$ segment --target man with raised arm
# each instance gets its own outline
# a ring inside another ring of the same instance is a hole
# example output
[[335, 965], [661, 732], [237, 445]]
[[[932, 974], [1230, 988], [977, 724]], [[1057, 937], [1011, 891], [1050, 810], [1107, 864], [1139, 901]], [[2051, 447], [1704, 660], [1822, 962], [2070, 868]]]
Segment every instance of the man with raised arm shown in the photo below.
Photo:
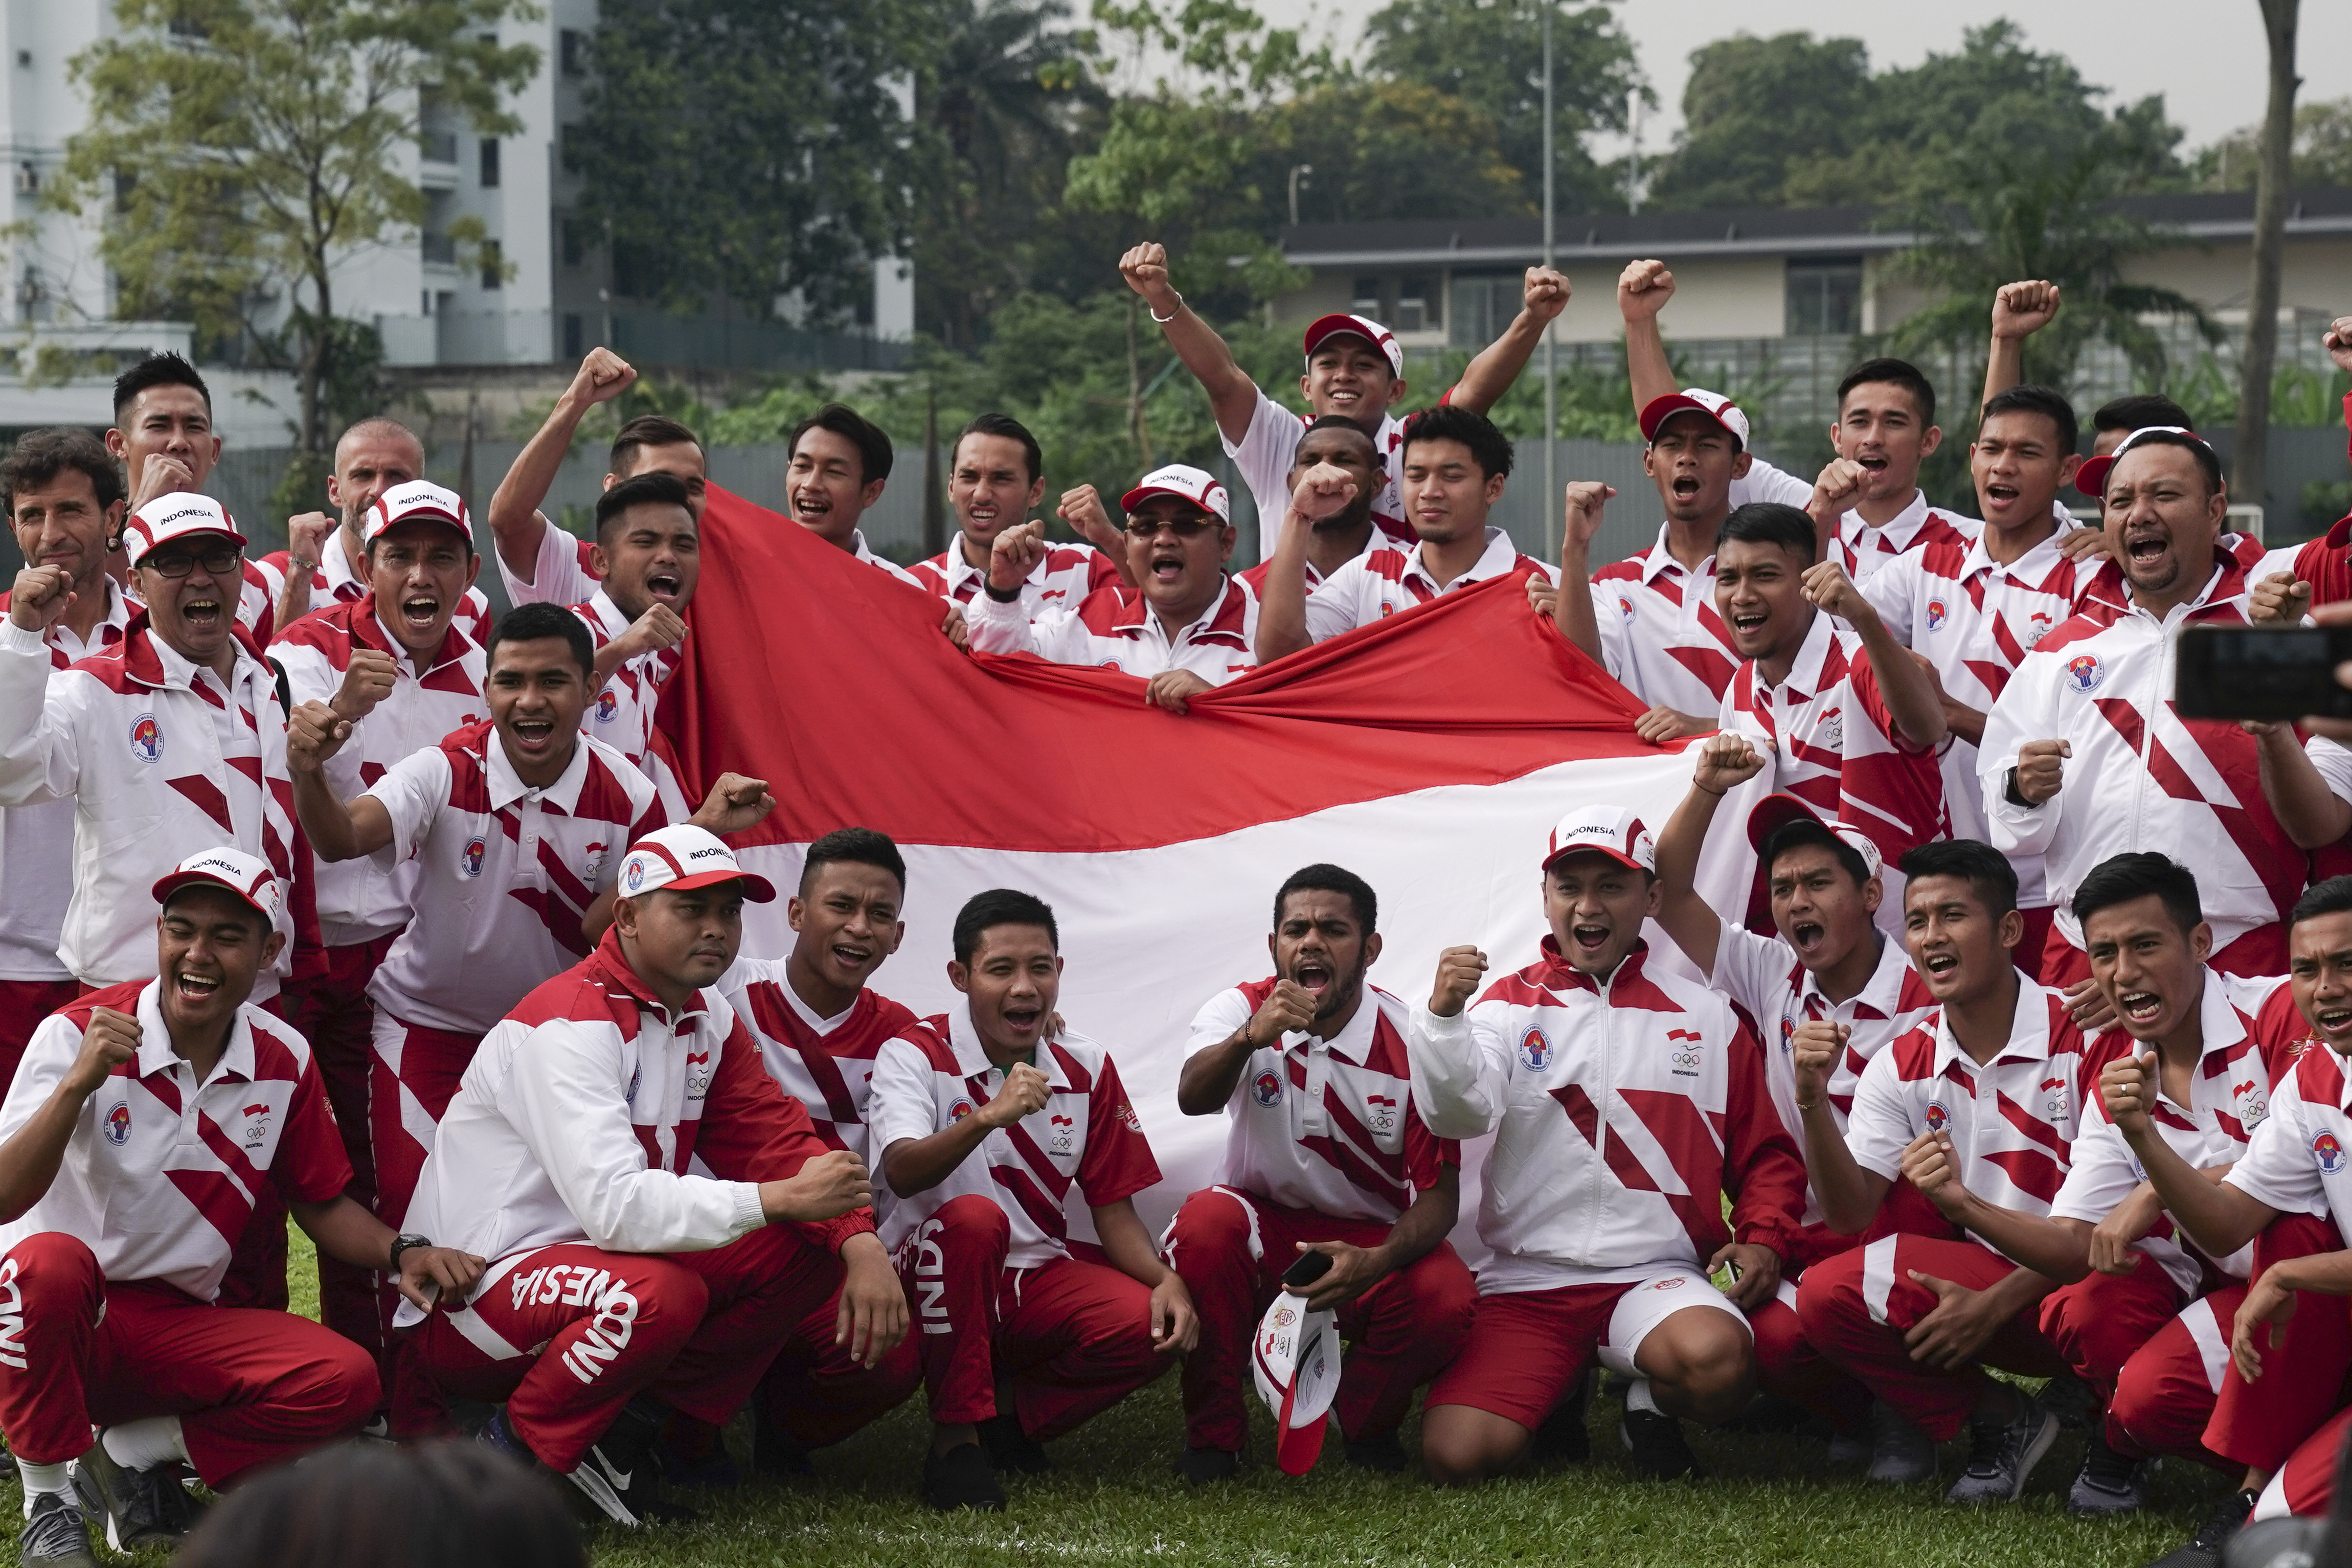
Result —
[[[993, 540], [1005, 529], [1019, 525], [1045, 494], [1043, 453], [1034, 436], [1017, 421], [1000, 413], [977, 415], [957, 436], [951, 453], [946, 497], [959, 528], [946, 551], [908, 570], [920, 584], [941, 598], [967, 605], [985, 584]], [[1076, 606], [1098, 589], [1118, 584], [1122, 577], [1112, 558], [1091, 543], [1049, 545], [1023, 588], [1022, 605], [1033, 617], [1043, 609]], [[1123, 543], [1097, 506], [1087, 507], [1075, 490], [1065, 497], [1058, 514], [1093, 539], [1123, 551]]]
[[[1359, 315], [1328, 315], [1308, 325], [1303, 337], [1307, 366], [1299, 385], [1309, 412], [1296, 415], [1274, 401], [1243, 371], [1216, 330], [1189, 309], [1171, 283], [1167, 248], [1148, 241], [1125, 253], [1119, 267], [1130, 288], [1142, 298], [1172, 349], [1206, 392], [1226, 455], [1234, 459], [1253, 496], [1261, 519], [1279, 518], [1286, 510], [1295, 449], [1304, 427], [1335, 413], [1357, 423], [1374, 441], [1382, 479], [1360, 530], [1318, 532], [1308, 561], [1310, 588], [1338, 567], [1375, 546], [1375, 534], [1384, 534], [1403, 549], [1415, 542], [1401, 498], [1402, 426], [1392, 409], [1406, 396], [1403, 353], [1387, 327]], [[1565, 277], [1548, 267], [1527, 269], [1523, 307], [1502, 336], [1477, 355], [1440, 401], [1484, 414], [1509, 390], [1550, 324], [1565, 308], [1571, 291]]]
[[1416, 1389], [1452, 1360], [1468, 1329], [1477, 1293], [1469, 1272], [1444, 1239], [1458, 1213], [1458, 1146], [1428, 1132], [1412, 1093], [1404, 1003], [1364, 979], [1381, 950], [1374, 890], [1345, 868], [1316, 863], [1291, 874], [1275, 896], [1272, 977], [1221, 991], [1196, 1014], [1177, 1100], [1186, 1115], [1229, 1115], [1232, 1124], [1215, 1185], [1188, 1197], [1165, 1238], [1164, 1255], [1184, 1279], [1199, 1309], [1201, 1343], [1185, 1360], [1186, 1451], [1177, 1469], [1194, 1486], [1236, 1472], [1248, 1426], [1244, 1401], [1255, 1328], [1300, 1255], [1321, 1251], [1331, 1264], [1311, 1286], [1291, 1289], [1307, 1312], [1337, 1312], [1339, 1332], [1351, 1342], [1332, 1409], [1352, 1464], [1399, 1472], [1408, 1462], [1395, 1434]]
[[[921, 1497], [937, 1510], [1003, 1508], [994, 1469], [1044, 1470], [1051, 1466], [1043, 1447], [1158, 1376], [1195, 1344], [1199, 1326], [1184, 1281], [1160, 1260], [1131, 1202], [1160, 1176], [1108, 1050], [1060, 1026], [1058, 932], [1051, 908], [1032, 894], [999, 888], [968, 900], [954, 923], [949, 978], [966, 1000], [884, 1045], [876, 1063], [868, 1123], [892, 1202], [883, 1228], [915, 1305], [934, 1434], [922, 1469]], [[1066, 1208], [1074, 1188], [1088, 1210], [1105, 1263], [1072, 1257]]]

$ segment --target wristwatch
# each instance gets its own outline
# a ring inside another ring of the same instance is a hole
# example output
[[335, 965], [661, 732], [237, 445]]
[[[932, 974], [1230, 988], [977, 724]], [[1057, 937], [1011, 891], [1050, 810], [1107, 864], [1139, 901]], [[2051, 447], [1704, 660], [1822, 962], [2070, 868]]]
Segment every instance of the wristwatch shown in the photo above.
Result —
[[391, 1244], [389, 1260], [392, 1272], [399, 1271], [401, 1257], [405, 1250], [419, 1248], [428, 1248], [435, 1245], [428, 1237], [414, 1233], [401, 1233], [396, 1236]]

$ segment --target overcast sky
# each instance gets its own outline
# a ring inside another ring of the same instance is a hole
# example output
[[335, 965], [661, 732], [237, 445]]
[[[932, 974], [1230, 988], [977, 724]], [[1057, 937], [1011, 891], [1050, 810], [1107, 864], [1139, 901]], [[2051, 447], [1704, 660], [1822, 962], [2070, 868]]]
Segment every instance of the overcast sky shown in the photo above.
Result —
[[[2070, 57], [2089, 81], [2113, 89], [2110, 105], [2160, 91], [2173, 120], [2188, 130], [2185, 152], [2261, 119], [2267, 91], [2265, 47], [2257, 0], [2132, 0], [2097, 5], [2046, 0], [2031, 6], [1989, 0], [1903, 0], [1857, 6], [1849, 0], [1622, 0], [1614, 5], [1662, 105], [1661, 116], [1643, 129], [1644, 151], [1664, 150], [1678, 125], [1689, 52], [1703, 43], [1744, 31], [1761, 36], [1793, 30], [1863, 38], [1874, 69], [1916, 63], [1930, 52], [1956, 52], [1966, 29], [2005, 16], [2021, 22], [2030, 47]], [[2298, 53], [2303, 81], [2299, 100], [2352, 96], [2352, 5], [2343, 0], [2304, 0]], [[1262, 13], [1281, 25], [1355, 29], [1380, 5], [1357, 0], [1257, 0]], [[1620, 145], [1597, 149], [1606, 155], [1622, 151]]]

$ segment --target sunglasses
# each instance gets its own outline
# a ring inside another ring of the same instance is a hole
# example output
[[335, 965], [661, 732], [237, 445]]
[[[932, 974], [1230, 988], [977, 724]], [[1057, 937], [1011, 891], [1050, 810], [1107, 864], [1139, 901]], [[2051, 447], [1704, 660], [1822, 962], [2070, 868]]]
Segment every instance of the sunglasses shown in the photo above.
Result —
[[1125, 530], [1129, 537], [1139, 541], [1151, 539], [1164, 530], [1181, 541], [1190, 541], [1215, 524], [1213, 518], [1202, 516], [1173, 519], [1163, 519], [1135, 516], [1126, 520]]
[[154, 553], [142, 558], [138, 565], [168, 579], [186, 579], [200, 566], [208, 575], [224, 578], [236, 572], [241, 560], [241, 549], [233, 546], [224, 546], [200, 551], [184, 552], [174, 551]]

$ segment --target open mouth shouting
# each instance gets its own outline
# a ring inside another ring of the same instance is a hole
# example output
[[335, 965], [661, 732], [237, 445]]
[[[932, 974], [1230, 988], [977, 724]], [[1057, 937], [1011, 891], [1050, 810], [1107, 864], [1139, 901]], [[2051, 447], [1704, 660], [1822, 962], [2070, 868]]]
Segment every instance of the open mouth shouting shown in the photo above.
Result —
[[2340, 1051], [2352, 1049], [2352, 998], [2316, 1005], [2314, 1013], [2314, 1022], [2322, 1037], [2333, 1047]]
[[1294, 983], [1314, 995], [1318, 1003], [1328, 1000], [1329, 991], [1336, 978], [1335, 971], [1328, 959], [1320, 956], [1301, 956], [1295, 964], [1291, 977]]
[[1931, 986], [1937, 982], [1949, 982], [1957, 978], [1960, 962], [1957, 954], [1947, 949], [1939, 949], [1923, 955], [1918, 961], [1918, 967]]
[[1669, 488], [1675, 501], [1685, 504], [1695, 503], [1701, 492], [1702, 485], [1698, 476], [1691, 473], [1676, 473], [1671, 479]]
[[2124, 1021], [2136, 1031], [2153, 1029], [2160, 1019], [2164, 1010], [2162, 999], [2155, 993], [2140, 989], [2134, 989], [2120, 993], [2116, 999], [2118, 1011]]
[[1987, 480], [1981, 491], [1982, 499], [1989, 509], [2006, 510], [2015, 506], [2021, 493], [2016, 486], [2003, 480]]
[[1007, 1029], [1019, 1037], [1026, 1037], [1039, 1030], [1045, 1017], [1045, 1009], [1035, 1001], [1013, 1001], [1006, 1005], [1000, 1015]]
[[645, 580], [646, 591], [649, 597], [674, 609], [678, 607], [683, 589], [682, 575], [673, 568], [657, 567], [648, 573]]
[[1786, 927], [1785, 937], [1801, 958], [1811, 958], [1821, 951], [1826, 936], [1826, 926], [1819, 920], [1809, 915], [1797, 919]]
[[1580, 956], [1594, 958], [1604, 953], [1614, 938], [1614, 929], [1610, 924], [1580, 919], [1571, 924], [1570, 934], [1574, 951]]
[[804, 486], [793, 489], [788, 496], [788, 505], [794, 518], [805, 524], [820, 524], [828, 519], [834, 508], [832, 497], [828, 492], [818, 486]]
[[1769, 609], [1760, 606], [1735, 606], [1727, 618], [1736, 643], [1743, 653], [1765, 645], [1769, 640], [1771, 619]]
[[1870, 453], [1855, 456], [1854, 461], [1871, 476], [1864, 482], [1866, 486], [1883, 476], [1890, 466], [1888, 459], [1883, 454]]
[[196, 971], [182, 966], [174, 968], [173, 985], [174, 994], [181, 1002], [191, 1007], [201, 1007], [210, 1003], [220, 991], [223, 984], [220, 976]]
[[507, 725], [507, 737], [519, 751], [534, 759], [550, 756], [557, 739], [555, 721], [544, 716], [518, 714], [509, 718]]
[[442, 607], [437, 595], [421, 592], [404, 598], [400, 606], [402, 621], [409, 630], [419, 632], [429, 631], [440, 615]]
[[223, 623], [223, 601], [216, 593], [205, 592], [183, 601], [180, 606], [180, 620], [192, 631], [217, 631]]
[[872, 962], [875, 951], [872, 946], [845, 938], [838, 938], [826, 948], [834, 962], [845, 973], [860, 973]]
[[2149, 574], [2160, 570], [2171, 553], [2172, 544], [2168, 530], [2160, 525], [2137, 525], [2126, 531], [2124, 553], [2127, 565], [2142, 575]]
[[1187, 565], [1181, 548], [1171, 545], [1154, 545], [1147, 568], [1151, 580], [1172, 587], [1182, 579]]

